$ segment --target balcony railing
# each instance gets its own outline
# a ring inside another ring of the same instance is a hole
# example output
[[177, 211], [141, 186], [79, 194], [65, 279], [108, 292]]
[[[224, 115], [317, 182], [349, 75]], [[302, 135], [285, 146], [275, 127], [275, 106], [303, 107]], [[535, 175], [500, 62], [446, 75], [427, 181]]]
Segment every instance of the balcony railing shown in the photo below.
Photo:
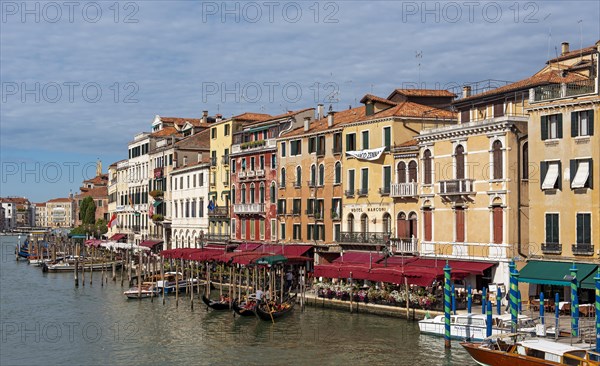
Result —
[[357, 189], [356, 194], [359, 196], [367, 196], [368, 194], [368, 190], [369, 192], [368, 188], [359, 188], [361, 189]]
[[593, 245], [589, 244], [573, 244], [572, 247], [572, 253], [575, 255], [592, 255], [594, 254]]
[[222, 164], [225, 165], [229, 165], [230, 163], [230, 157], [227, 153], [227, 155], [223, 155], [222, 158]]
[[530, 102], [539, 102], [575, 96], [581, 95], [590, 94], [595, 92], [595, 79], [587, 79], [585, 80], [577, 81], [569, 83], [553, 84], [536, 87], [529, 90], [529, 96]]
[[452, 195], [469, 194], [474, 192], [473, 187], [474, 179], [456, 179], [454, 180], [439, 181], [439, 193], [443, 195]]
[[209, 233], [207, 234], [206, 234], [205, 238], [207, 241], [218, 242], [225, 242], [229, 241], [230, 235], [228, 234], [221, 234], [213, 233]]
[[319, 210], [305, 210], [305, 214], [308, 216], [313, 217], [318, 220], [322, 219], [323, 215], [321, 211]]
[[295, 207], [294, 207], [292, 211], [292, 215], [297, 215], [297, 216], [301, 215], [301, 208]]
[[390, 187], [381, 187], [383, 188], [379, 188], [379, 194], [383, 196], [384, 195], [390, 195]]
[[246, 177], [249, 178], [254, 177], [256, 174], [254, 170], [249, 170], [247, 171], [246, 172]]
[[418, 242], [417, 238], [390, 238], [390, 246], [389, 248], [391, 253], [398, 254], [418, 254]]
[[359, 232], [341, 232], [339, 240], [340, 243], [346, 243], [369, 244], [385, 244], [390, 238], [390, 233], [386, 232], [365, 232], [367, 233]]
[[411, 182], [409, 183], [399, 183], [391, 185], [391, 189], [390, 196], [395, 198], [412, 197], [417, 196], [417, 182]]
[[301, 182], [296, 181], [295, 183], [294, 181], [294, 188], [301, 188]]
[[345, 196], [348, 197], [354, 197], [355, 193], [354, 195], [354, 190], [346, 190], [345, 192]]
[[265, 175], [265, 171], [264, 169], [260, 169], [255, 171], [256, 175], [256, 177], [264, 177]]
[[562, 250], [562, 245], [559, 243], [542, 243], [541, 245], [541, 249], [544, 254], [561, 254]]
[[220, 207], [216, 207], [211, 211], [210, 209], [208, 212], [208, 216], [225, 216], [225, 217], [229, 215], [229, 212], [228, 207], [224, 206]]
[[140, 226], [138, 225], [135, 225], [131, 226], [132, 231], [135, 233], [139, 233], [140, 231]]
[[238, 178], [241, 179], [245, 179], [246, 177], [246, 173], [245, 171], [242, 171], [238, 172]]
[[287, 211], [285, 207], [281, 208], [283, 207], [278, 207], [277, 212], [278, 215], [285, 215], [287, 214], [286, 210]]
[[265, 204], [263, 203], [251, 203], [249, 204], [235, 204], [233, 210], [235, 215], [236, 214], [260, 214], [265, 213]]
[[210, 166], [212, 167], [216, 167], [217, 165], [217, 157], [211, 157]]

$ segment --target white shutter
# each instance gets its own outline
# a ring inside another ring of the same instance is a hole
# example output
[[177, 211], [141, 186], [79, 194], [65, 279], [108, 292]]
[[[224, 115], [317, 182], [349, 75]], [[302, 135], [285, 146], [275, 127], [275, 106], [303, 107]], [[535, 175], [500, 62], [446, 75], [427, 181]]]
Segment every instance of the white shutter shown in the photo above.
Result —
[[555, 185], [559, 175], [559, 165], [555, 163], [550, 163], [552, 164], [549, 164], [547, 173], [542, 185], [542, 189], [553, 189]]
[[578, 166], [577, 171], [572, 183], [572, 188], [583, 188], [588, 179], [589, 175], [589, 161], [580, 161], [579, 163], [578, 161]]

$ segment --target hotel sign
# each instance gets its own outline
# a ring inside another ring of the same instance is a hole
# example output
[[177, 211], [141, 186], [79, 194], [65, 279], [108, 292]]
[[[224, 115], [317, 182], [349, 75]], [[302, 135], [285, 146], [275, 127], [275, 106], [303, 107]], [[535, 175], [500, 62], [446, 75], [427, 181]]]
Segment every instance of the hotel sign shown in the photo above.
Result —
[[370, 161], [379, 159], [381, 155], [385, 149], [385, 147], [379, 147], [381, 148], [365, 150], [357, 151], [347, 151], [346, 154], [356, 158], [360, 160], [370, 160]]

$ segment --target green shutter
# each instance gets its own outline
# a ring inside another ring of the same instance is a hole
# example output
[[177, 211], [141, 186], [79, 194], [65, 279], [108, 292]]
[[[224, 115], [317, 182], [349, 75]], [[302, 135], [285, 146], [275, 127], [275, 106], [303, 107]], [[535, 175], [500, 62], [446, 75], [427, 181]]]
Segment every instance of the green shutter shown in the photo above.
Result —
[[589, 110], [588, 113], [588, 132], [590, 136], [592, 136], [594, 132], [593, 130], [594, 128], [594, 110]]
[[540, 125], [541, 127], [541, 139], [544, 140], [548, 139], [548, 124], [547, 126], [548, 117], [546, 116], [542, 116]]
[[558, 163], [558, 169], [559, 175], [558, 173], [557, 183], [558, 187], [556, 187], [560, 190], [562, 190], [562, 164], [560, 160]]
[[560, 114], [558, 114], [557, 121], [557, 138], [563, 138], [563, 122], [562, 113]]
[[573, 159], [571, 160], [570, 161], [570, 181], [571, 185], [572, 185], [577, 169], [578, 163], [577, 165], [577, 160]]
[[346, 136], [346, 151], [351, 151], [350, 146], [350, 136], [348, 133]]
[[584, 214], [583, 217], [584, 229], [584, 233], [583, 237], [584, 243], [589, 244], [591, 244], [591, 227], [590, 222], [591, 218], [591, 214]]
[[387, 127], [388, 128], [384, 128], [384, 143], [387, 151], [389, 151], [391, 147], [391, 128]]
[[368, 169], [364, 169], [360, 171], [362, 172], [361, 180], [361, 186], [363, 193], [368, 190]]
[[576, 225], [576, 243], [579, 244], [583, 244], [584, 242], [584, 237], [583, 233], [584, 229], [584, 215], [582, 214], [577, 214]]
[[391, 172], [391, 168], [389, 167], [384, 167], [384, 190], [387, 192], [391, 191], [390, 190]]
[[546, 233], [546, 237], [545, 241], [546, 243], [550, 243], [551, 241], [552, 229], [551, 214], [546, 214], [546, 218], [545, 222], [546, 230], [545, 228]]
[[560, 243], [559, 232], [559, 225], [558, 223], [559, 219], [559, 215], [557, 214], [552, 214], [553, 220], [552, 224], [553, 228], [553, 236], [554, 242], [559, 243]]
[[541, 161], [540, 164], [540, 189], [545, 179], [546, 173], [547, 173], [548, 163], [544, 161]]
[[355, 183], [354, 181], [355, 177], [354, 175], [354, 171], [352, 170], [353, 171], [349, 171], [349, 175], [348, 190], [353, 191], [354, 191]]
[[593, 168], [593, 163], [592, 159], [588, 159], [589, 163], [589, 167], [588, 184], [588, 188], [593, 189]]
[[578, 117], [578, 112], [572, 112], [571, 115], [571, 137], [575, 137], [578, 136], [578, 120], [577, 115]]

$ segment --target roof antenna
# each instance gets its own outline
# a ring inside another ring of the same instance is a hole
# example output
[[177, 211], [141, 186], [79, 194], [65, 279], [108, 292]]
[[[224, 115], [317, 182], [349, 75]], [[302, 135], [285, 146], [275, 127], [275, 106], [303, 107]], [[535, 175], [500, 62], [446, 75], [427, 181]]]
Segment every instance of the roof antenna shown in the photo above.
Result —
[[421, 50], [417, 51], [416, 52], [415, 58], [418, 60], [418, 88], [421, 88], [421, 62], [423, 55], [423, 51]]
[[547, 52], [547, 59], [550, 60], [550, 54], [551, 44], [552, 36], [551, 31], [551, 27], [549, 27], [548, 37]]
[[583, 19], [580, 19], [578, 22], [578, 23], [580, 26], [580, 58], [582, 58], [583, 50], [582, 32], [583, 23]]

